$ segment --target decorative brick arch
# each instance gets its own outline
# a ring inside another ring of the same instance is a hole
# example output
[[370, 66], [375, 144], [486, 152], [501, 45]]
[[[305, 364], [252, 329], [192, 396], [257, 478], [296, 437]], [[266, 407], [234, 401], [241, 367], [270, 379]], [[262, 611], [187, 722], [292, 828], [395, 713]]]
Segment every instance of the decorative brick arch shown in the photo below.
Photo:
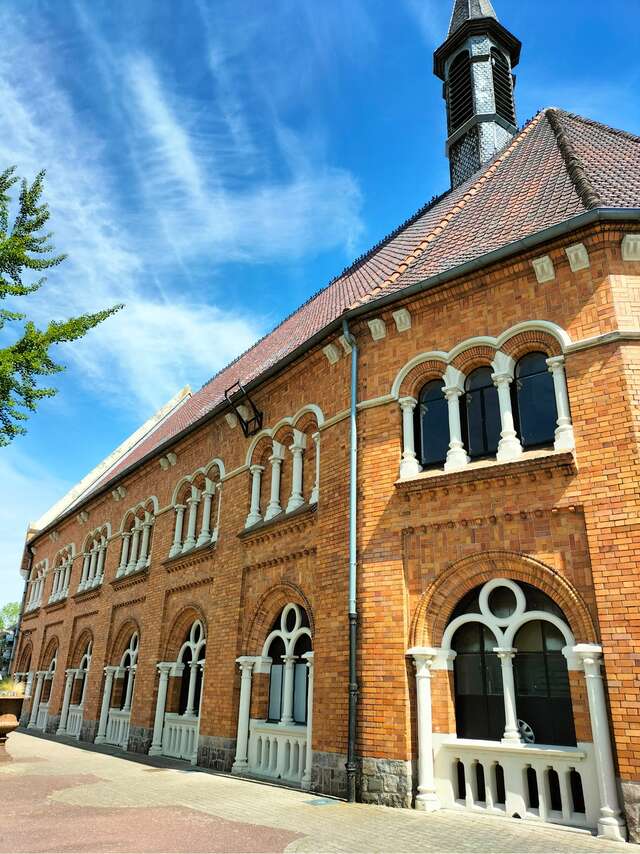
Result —
[[492, 367], [492, 362], [496, 354], [495, 348], [487, 345], [477, 345], [469, 348], [460, 353], [452, 360], [451, 365], [466, 375], [478, 367], [485, 366]]
[[40, 663], [39, 670], [47, 670], [54, 656], [57, 656], [59, 649], [59, 640], [57, 636], [54, 636], [48, 641], [40, 658]]
[[264, 642], [272, 628], [274, 622], [284, 607], [291, 602], [299, 605], [305, 610], [309, 619], [309, 624], [312, 637], [314, 636], [314, 622], [313, 613], [310, 602], [304, 593], [298, 586], [288, 582], [283, 582], [268, 591], [261, 597], [256, 606], [247, 627], [242, 646], [244, 655], [255, 655], [260, 654]]
[[427, 382], [436, 379], [443, 379], [446, 366], [444, 362], [434, 359], [430, 359], [415, 366], [404, 378], [401, 385], [399, 397], [405, 397], [410, 396], [418, 399], [421, 390]]
[[78, 668], [85, 653], [89, 643], [93, 644], [93, 634], [91, 630], [86, 627], [79, 635], [77, 640], [74, 644], [69, 660], [68, 666], [71, 668]]
[[17, 662], [16, 672], [25, 673], [30, 671], [33, 657], [33, 645], [31, 640], [26, 640], [20, 652]]
[[105, 664], [112, 665], [119, 665], [122, 658], [129, 645], [129, 642], [134, 632], [137, 632], [140, 646], [141, 640], [141, 634], [139, 625], [136, 619], [129, 617], [120, 626], [111, 645], [110, 653]]
[[429, 586], [421, 598], [412, 621], [411, 632], [411, 646], [439, 646], [451, 614], [458, 603], [467, 592], [494, 578], [503, 577], [531, 584], [549, 595], [564, 612], [577, 643], [597, 643], [597, 632], [584, 600], [569, 581], [549, 566], [524, 554], [502, 551], [488, 551], [466, 557], [452, 564]]
[[550, 357], [562, 354], [562, 348], [560, 343], [555, 336], [543, 330], [535, 329], [521, 332], [506, 340], [502, 345], [500, 349], [516, 361], [528, 352], [539, 351], [543, 351]]
[[185, 640], [185, 637], [193, 623], [198, 620], [202, 623], [205, 638], [207, 635], [207, 621], [200, 606], [194, 603], [189, 603], [180, 610], [174, 619], [171, 627], [166, 637], [166, 641], [163, 648], [163, 655], [162, 660], [167, 661], [175, 661]]

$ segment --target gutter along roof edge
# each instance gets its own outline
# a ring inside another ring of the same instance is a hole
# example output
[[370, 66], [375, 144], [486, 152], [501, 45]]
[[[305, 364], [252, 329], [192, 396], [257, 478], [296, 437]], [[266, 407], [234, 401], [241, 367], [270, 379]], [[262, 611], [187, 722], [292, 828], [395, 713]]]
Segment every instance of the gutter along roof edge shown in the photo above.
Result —
[[[389, 305], [477, 271], [511, 257], [522, 251], [528, 250], [596, 222], [640, 222], [640, 208], [594, 208], [513, 242], [406, 287], [348, 309], [272, 366], [244, 385], [246, 391], [253, 391], [341, 328], [343, 318], [350, 320], [372, 313]], [[122, 470], [116, 478], [107, 481], [95, 492], [87, 496], [87, 501], [111, 489], [113, 484], [124, 479], [155, 457], [159, 456], [182, 439], [229, 408], [226, 401], [222, 401], [192, 423], [156, 447], [129, 467]], [[36, 533], [26, 544], [29, 545], [78, 510], [86, 502], [82, 502], [75, 505]]]

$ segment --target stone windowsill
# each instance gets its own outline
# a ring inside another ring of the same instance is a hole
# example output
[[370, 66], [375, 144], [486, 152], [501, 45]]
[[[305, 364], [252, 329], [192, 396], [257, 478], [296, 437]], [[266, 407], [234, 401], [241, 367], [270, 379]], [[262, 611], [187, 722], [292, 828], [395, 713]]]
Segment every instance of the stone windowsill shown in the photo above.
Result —
[[82, 601], [93, 598], [99, 595], [102, 588], [102, 582], [101, 584], [88, 588], [78, 591], [74, 594], [72, 598], [76, 601]]
[[68, 598], [68, 594], [62, 598], [48, 603], [44, 608], [47, 613], [54, 611], [65, 606], [67, 602]]
[[237, 534], [238, 538], [242, 540], [246, 540], [289, 522], [296, 523], [313, 519], [317, 509], [317, 504], [305, 504], [290, 513], [283, 511], [271, 519], [261, 521], [244, 530]]
[[567, 475], [575, 474], [578, 469], [573, 451], [557, 451], [546, 449], [526, 451], [516, 461], [500, 462], [494, 459], [471, 462], [461, 469], [448, 472], [441, 470], [429, 470], [408, 478], [398, 479], [395, 484], [396, 488], [403, 493], [445, 488], [471, 482], [517, 477], [531, 473], [560, 469]]
[[114, 578], [110, 583], [112, 587], [116, 589], [128, 586], [147, 579], [149, 572], [149, 566], [119, 577]]
[[161, 561], [162, 565], [166, 567], [169, 571], [179, 567], [183, 563], [188, 564], [193, 558], [198, 559], [205, 556], [214, 551], [217, 545], [217, 540], [211, 543], [211, 541], [195, 547], [186, 552], [178, 554], [172, 557], [168, 557]]
[[32, 618], [38, 615], [41, 609], [41, 605], [24, 611], [22, 618], [24, 620]]
[[442, 741], [438, 746], [442, 749], [463, 751], [469, 749], [475, 752], [506, 753], [531, 756], [539, 756], [549, 758], [553, 756], [566, 759], [586, 759], [586, 752], [578, 746], [565, 746], [519, 743], [511, 744], [504, 742], [474, 739], [461, 739], [454, 737]]

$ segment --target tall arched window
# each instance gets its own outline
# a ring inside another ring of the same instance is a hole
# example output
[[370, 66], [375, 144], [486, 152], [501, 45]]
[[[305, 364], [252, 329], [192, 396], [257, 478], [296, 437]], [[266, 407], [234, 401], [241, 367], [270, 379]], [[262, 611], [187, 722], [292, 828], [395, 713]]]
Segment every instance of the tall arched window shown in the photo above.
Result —
[[501, 423], [498, 393], [492, 379], [492, 369], [488, 367], [479, 367], [470, 373], [465, 382], [465, 393], [461, 398], [461, 412], [463, 428], [468, 455], [473, 459], [492, 455], [496, 453], [500, 439]]
[[530, 448], [553, 444], [557, 419], [557, 411], [553, 379], [547, 365], [547, 355], [542, 352], [530, 352], [520, 358], [515, 367], [515, 381], [512, 385], [513, 407], [516, 417], [516, 428], [524, 448]]
[[468, 51], [462, 51], [452, 61], [448, 71], [447, 80], [448, 95], [447, 99], [449, 127], [449, 134], [453, 133], [472, 117], [474, 108], [473, 99], [473, 90], [471, 74], [471, 64]]
[[493, 651], [497, 643], [493, 633], [481, 623], [474, 622], [463, 625], [455, 634], [451, 646], [456, 652], [454, 663], [454, 677], [457, 733], [458, 737], [501, 740], [504, 733], [505, 721], [502, 679], [500, 671], [500, 662]]
[[137, 660], [139, 644], [139, 637], [136, 631], [131, 636], [128, 646], [123, 655], [120, 663], [120, 667], [123, 672], [123, 676], [122, 691], [120, 705], [120, 710], [126, 711], [130, 710], [132, 700], [137, 664]]
[[304, 655], [312, 650], [311, 636], [308, 617], [305, 610], [296, 604], [290, 603], [283, 610], [275, 622], [265, 644], [264, 654], [272, 659], [269, 684], [268, 721], [286, 723], [305, 724], [307, 720], [308, 671], [307, 660]]
[[185, 640], [178, 655], [177, 662], [183, 666], [181, 677], [178, 710], [179, 715], [199, 716], [200, 699], [202, 687], [203, 671], [206, 655], [206, 642], [203, 623], [196, 619], [185, 636]]
[[450, 437], [449, 433], [448, 404], [443, 392], [444, 384], [443, 380], [434, 380], [427, 383], [421, 390], [417, 409], [419, 445], [420, 460], [423, 467], [427, 468], [441, 464], [446, 460]]

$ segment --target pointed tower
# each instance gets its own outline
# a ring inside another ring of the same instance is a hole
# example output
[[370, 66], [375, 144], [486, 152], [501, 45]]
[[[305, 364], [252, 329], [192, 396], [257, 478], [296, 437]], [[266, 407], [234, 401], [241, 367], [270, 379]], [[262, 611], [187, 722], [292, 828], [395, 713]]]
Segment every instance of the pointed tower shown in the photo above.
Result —
[[516, 81], [512, 71], [519, 61], [521, 42], [498, 22], [491, 0], [455, 0], [447, 39], [434, 53], [434, 73], [444, 81], [443, 93], [447, 106], [448, 135], [446, 150], [450, 163], [451, 184], [454, 188], [464, 182], [513, 138], [517, 129], [513, 92]]

